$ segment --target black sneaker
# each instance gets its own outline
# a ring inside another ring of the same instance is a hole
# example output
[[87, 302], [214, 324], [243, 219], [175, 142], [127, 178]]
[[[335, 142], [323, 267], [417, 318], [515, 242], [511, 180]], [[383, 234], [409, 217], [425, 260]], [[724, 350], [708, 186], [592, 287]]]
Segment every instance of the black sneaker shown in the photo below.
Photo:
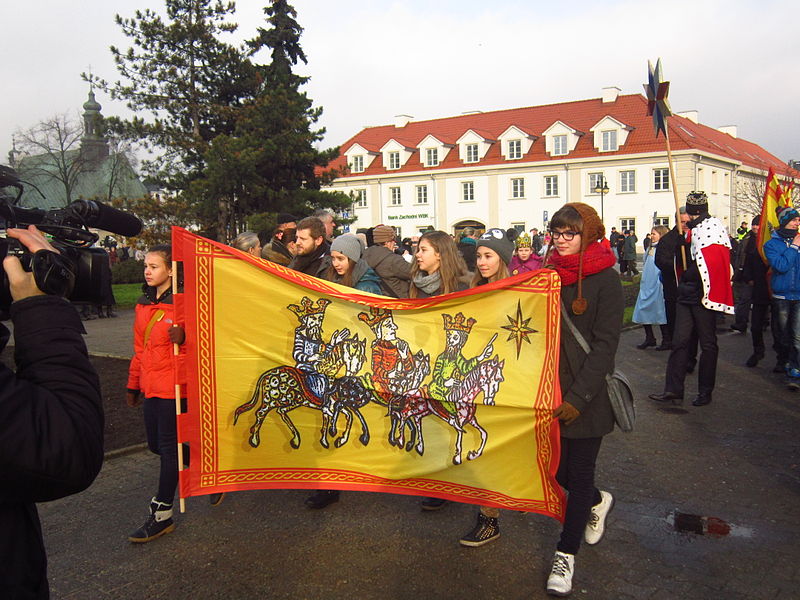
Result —
[[135, 543], [145, 543], [153, 540], [174, 530], [175, 526], [173, 519], [169, 518], [161, 521], [157, 520], [155, 514], [151, 514], [142, 526], [129, 535], [128, 540]]
[[433, 511], [438, 510], [442, 508], [447, 504], [448, 504], [448, 500], [443, 499], [439, 498], [427, 497], [422, 500], [421, 505], [422, 510], [429, 511]]
[[339, 490], [318, 490], [305, 500], [305, 505], [311, 509], [323, 509], [333, 503], [338, 502], [340, 494]]
[[478, 547], [494, 541], [500, 537], [500, 532], [498, 519], [494, 517], [488, 517], [479, 512], [475, 527], [467, 534], [460, 539], [459, 543], [464, 546], [473, 547]]

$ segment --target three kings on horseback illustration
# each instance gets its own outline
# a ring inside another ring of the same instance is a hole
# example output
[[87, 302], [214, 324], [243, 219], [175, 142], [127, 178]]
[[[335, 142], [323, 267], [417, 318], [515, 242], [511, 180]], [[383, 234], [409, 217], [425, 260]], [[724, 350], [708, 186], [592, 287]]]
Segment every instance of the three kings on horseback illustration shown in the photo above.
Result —
[[[476, 399], [483, 393], [483, 405], [492, 405], [503, 379], [504, 361], [493, 355], [496, 333], [486, 344], [478, 356], [467, 358], [462, 353], [476, 320], [461, 314], [442, 314], [445, 337], [445, 349], [436, 359], [431, 370], [430, 356], [420, 349], [413, 354], [408, 342], [398, 337], [398, 327], [391, 310], [374, 307], [358, 314], [358, 320], [369, 328], [374, 338], [370, 345], [370, 371], [362, 373], [366, 359], [366, 340], [344, 328], [333, 332], [328, 342], [324, 340], [323, 322], [330, 300], [321, 297], [315, 302], [305, 295], [299, 303], [286, 306], [300, 322], [294, 331], [292, 353], [295, 364], [277, 366], [262, 373], [257, 380], [251, 398], [234, 410], [234, 425], [243, 413], [255, 409], [255, 421], [250, 428], [248, 442], [254, 449], [260, 445], [260, 431], [267, 415], [274, 409], [292, 434], [290, 446], [300, 448], [301, 436], [289, 413], [297, 408], [304, 407], [321, 411], [320, 445], [329, 448], [328, 436], [335, 438], [334, 447], [340, 447], [348, 442], [353, 422], [358, 419], [362, 432], [358, 439], [366, 446], [370, 439], [369, 425], [360, 410], [370, 402], [384, 407], [390, 420], [388, 440], [391, 445], [423, 455], [425, 448], [422, 425], [424, 417], [434, 415], [452, 427], [456, 434], [452, 462], [457, 465], [462, 463], [462, 437], [468, 424], [480, 433], [480, 446], [466, 454], [469, 461], [481, 457], [489, 435], [476, 418]], [[338, 420], [343, 414], [346, 424], [338, 438]]]

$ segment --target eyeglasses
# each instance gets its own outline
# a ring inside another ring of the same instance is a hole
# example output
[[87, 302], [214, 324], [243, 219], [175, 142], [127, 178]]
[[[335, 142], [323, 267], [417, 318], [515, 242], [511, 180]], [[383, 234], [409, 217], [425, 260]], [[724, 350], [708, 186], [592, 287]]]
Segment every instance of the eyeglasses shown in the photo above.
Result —
[[551, 230], [550, 234], [553, 240], [557, 240], [562, 237], [566, 241], [572, 241], [576, 235], [580, 235], [580, 232], [570, 231], [566, 231], [560, 232]]

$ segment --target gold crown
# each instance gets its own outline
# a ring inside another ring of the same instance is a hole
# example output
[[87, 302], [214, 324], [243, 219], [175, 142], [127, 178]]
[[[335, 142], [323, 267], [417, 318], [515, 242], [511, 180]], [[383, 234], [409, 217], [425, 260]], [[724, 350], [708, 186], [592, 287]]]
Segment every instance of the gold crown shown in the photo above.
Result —
[[370, 307], [370, 313], [362, 312], [358, 314], [358, 318], [369, 326], [369, 327], [374, 329], [375, 327], [388, 318], [392, 316], [391, 310], [388, 310], [377, 307]]
[[516, 248], [532, 248], [532, 243], [531, 238], [527, 233], [523, 232], [516, 240]]
[[300, 305], [292, 304], [287, 307], [290, 310], [295, 313], [299, 320], [315, 314], [323, 314], [326, 308], [332, 301], [323, 298], [319, 299], [316, 304], [308, 297], [304, 296], [300, 301]]
[[470, 333], [473, 326], [477, 321], [473, 318], [466, 319], [463, 314], [459, 312], [454, 318], [447, 314], [442, 314], [444, 322], [444, 330], [453, 330], [462, 331], [466, 333]]

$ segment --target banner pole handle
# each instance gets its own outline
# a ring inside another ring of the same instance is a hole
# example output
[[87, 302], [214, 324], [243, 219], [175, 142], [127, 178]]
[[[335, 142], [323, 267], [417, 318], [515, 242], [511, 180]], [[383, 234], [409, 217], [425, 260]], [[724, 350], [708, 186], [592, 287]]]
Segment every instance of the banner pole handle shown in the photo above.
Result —
[[[181, 412], [181, 393], [180, 384], [178, 381], [178, 371], [177, 358], [179, 354], [179, 345], [173, 342], [173, 351], [175, 367], [173, 371], [175, 380], [175, 399], [176, 421], [176, 432], [177, 430], [177, 425]], [[182, 445], [180, 439], [177, 440], [177, 456], [179, 479], [178, 491], [179, 507], [181, 513], [185, 513], [185, 499], [181, 496], [180, 475], [184, 469], [182, 449]], [[178, 266], [177, 261], [172, 260], [172, 270], [173, 274], [172, 281], [172, 285], [173, 303], [177, 290], [177, 286]]]
[[[675, 172], [672, 155], [669, 134], [668, 117], [665, 117], [665, 125], [664, 129], [666, 142], [670, 177], [676, 212], [676, 225], [681, 236], [685, 238], [685, 233], [680, 218], [680, 203], [677, 189]], [[681, 251], [681, 258], [684, 272], [687, 267], [687, 261], [683, 242], [680, 247]]]

